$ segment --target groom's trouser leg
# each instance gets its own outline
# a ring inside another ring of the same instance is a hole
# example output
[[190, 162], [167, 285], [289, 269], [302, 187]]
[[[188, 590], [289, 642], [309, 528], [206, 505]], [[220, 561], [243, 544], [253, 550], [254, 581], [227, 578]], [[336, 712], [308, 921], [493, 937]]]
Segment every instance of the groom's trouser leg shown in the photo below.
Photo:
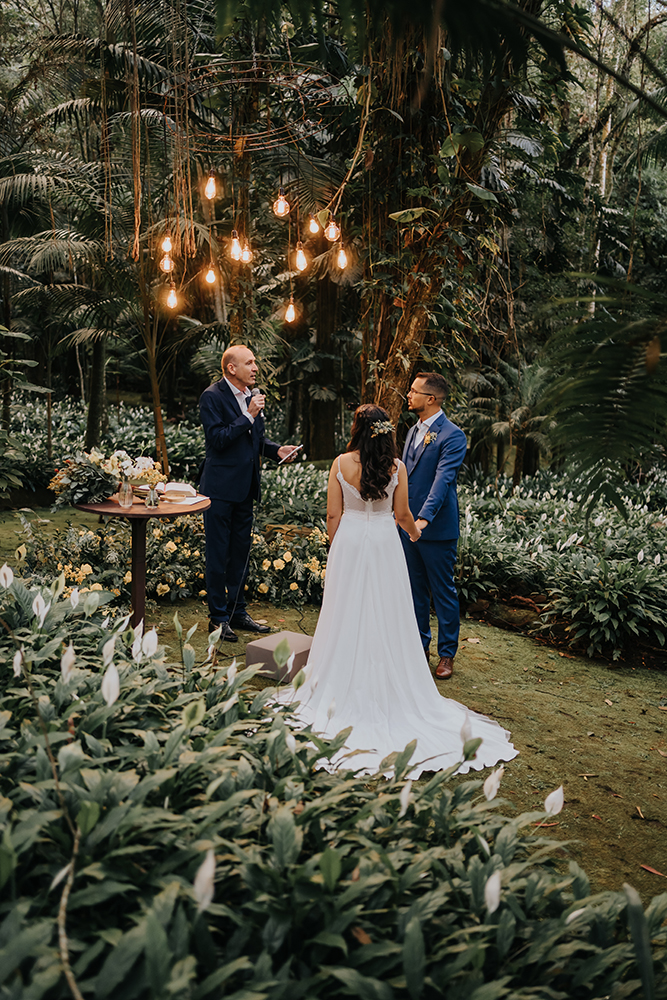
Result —
[[458, 595], [454, 581], [454, 569], [457, 555], [458, 539], [418, 543], [427, 573], [429, 585], [438, 622], [438, 656], [443, 657], [454, 657], [457, 651], [460, 626], [460, 612]]
[[422, 643], [426, 649], [431, 642], [430, 614], [431, 596], [427, 571], [422, 556], [420, 542], [416, 543], [411, 542], [407, 534], [401, 528], [399, 532], [404, 551], [409, 575], [415, 613]]

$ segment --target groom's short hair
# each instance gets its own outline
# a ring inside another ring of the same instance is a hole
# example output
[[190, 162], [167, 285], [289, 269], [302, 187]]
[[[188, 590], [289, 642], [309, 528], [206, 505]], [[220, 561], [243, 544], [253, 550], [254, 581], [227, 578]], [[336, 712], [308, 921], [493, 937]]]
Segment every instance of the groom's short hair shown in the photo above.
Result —
[[425, 389], [439, 400], [443, 400], [447, 397], [449, 389], [447, 381], [441, 374], [428, 372], [417, 372], [416, 378], [424, 379], [424, 385]]

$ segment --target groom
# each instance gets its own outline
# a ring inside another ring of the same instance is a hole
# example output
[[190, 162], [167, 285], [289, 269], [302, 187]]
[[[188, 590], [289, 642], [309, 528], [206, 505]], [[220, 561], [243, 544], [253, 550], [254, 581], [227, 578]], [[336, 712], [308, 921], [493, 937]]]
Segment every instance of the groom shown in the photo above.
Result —
[[403, 461], [407, 468], [410, 509], [423, 536], [414, 544], [401, 528], [400, 534], [409, 571], [416, 617], [427, 659], [431, 637], [430, 622], [430, 606], [433, 599], [438, 622], [438, 653], [440, 657], [435, 676], [439, 679], [451, 678], [459, 634], [459, 603], [453, 575], [459, 532], [459, 516], [456, 486], [457, 475], [466, 453], [466, 437], [462, 430], [448, 420], [441, 408], [448, 391], [448, 384], [442, 375], [435, 373], [418, 373], [408, 393], [408, 408], [420, 418], [408, 433], [403, 453]]

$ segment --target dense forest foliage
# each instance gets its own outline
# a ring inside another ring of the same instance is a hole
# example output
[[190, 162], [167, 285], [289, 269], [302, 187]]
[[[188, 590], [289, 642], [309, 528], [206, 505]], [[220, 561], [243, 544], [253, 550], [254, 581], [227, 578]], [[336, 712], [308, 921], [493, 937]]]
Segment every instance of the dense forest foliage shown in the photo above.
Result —
[[11, 0], [0, 13], [0, 266], [2, 301], [3, 428], [8, 431], [24, 358], [37, 363], [28, 373], [31, 382], [88, 404], [87, 447], [101, 440], [109, 402], [135, 391], [154, 404], [157, 457], [169, 465], [162, 420], [185, 415], [218, 369], [221, 351], [231, 342], [247, 341], [262, 359], [262, 378], [282, 408], [286, 435], [300, 435], [310, 458], [329, 458], [344, 439], [348, 410], [362, 400], [380, 401], [398, 420], [410, 380], [418, 369], [440, 369], [452, 382], [450, 405], [470, 436], [470, 462], [486, 472], [513, 467], [515, 483], [545, 462], [577, 461], [594, 494], [659, 459], [664, 429], [663, 274], [667, 247], [664, 47], [667, 13], [651, 2], [591, 3], [479, 0], [463, 5], [352, 3], [248, 4], [176, 0], [132, 5]]

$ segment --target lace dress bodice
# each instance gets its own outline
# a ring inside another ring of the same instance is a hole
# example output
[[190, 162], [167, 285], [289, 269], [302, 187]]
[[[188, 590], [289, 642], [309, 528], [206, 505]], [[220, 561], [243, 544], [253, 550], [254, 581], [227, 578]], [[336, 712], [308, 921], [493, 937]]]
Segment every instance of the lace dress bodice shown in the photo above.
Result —
[[393, 495], [398, 482], [398, 461], [396, 470], [393, 474], [386, 489], [386, 495], [385, 499], [364, 501], [358, 490], [345, 480], [340, 469], [340, 461], [339, 459], [337, 477], [342, 489], [344, 505], [344, 516], [351, 515], [357, 517], [361, 516], [366, 517], [376, 515], [393, 516]]

